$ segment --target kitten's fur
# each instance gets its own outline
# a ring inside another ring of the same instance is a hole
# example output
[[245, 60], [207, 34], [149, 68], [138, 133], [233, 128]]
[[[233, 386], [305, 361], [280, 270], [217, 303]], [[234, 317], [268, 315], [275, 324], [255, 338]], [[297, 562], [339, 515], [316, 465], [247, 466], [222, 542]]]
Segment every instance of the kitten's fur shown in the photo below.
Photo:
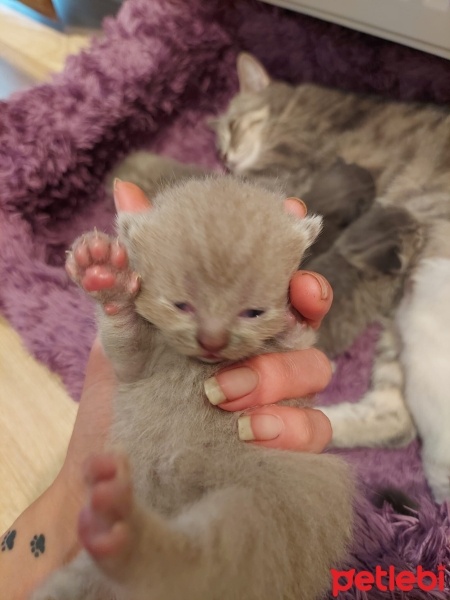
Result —
[[[396, 300], [390, 310], [396, 310], [380, 343], [370, 392], [358, 405], [326, 408], [332, 421], [335, 443], [340, 446], [368, 445], [393, 445], [407, 441], [412, 434], [410, 411], [422, 439], [424, 468], [436, 499], [450, 498], [450, 403], [448, 399], [448, 358], [450, 346], [450, 328], [446, 327], [449, 316], [450, 296], [441, 275], [450, 271], [450, 236], [441, 234], [449, 228], [450, 208], [450, 112], [447, 107], [397, 102], [330, 89], [310, 84], [295, 86], [271, 80], [262, 65], [250, 55], [242, 54], [237, 61], [241, 92], [231, 102], [227, 112], [219, 118], [216, 125], [221, 152], [231, 170], [256, 180], [276, 179], [290, 184], [293, 178], [308, 188], [317, 170], [325, 168], [339, 156], [348, 162], [357, 162], [374, 176], [378, 194], [377, 203], [383, 207], [395, 207], [404, 211], [406, 222], [414, 221], [421, 228], [423, 241], [414, 232], [408, 246], [416, 246], [416, 256], [406, 286], [405, 298], [398, 307]], [[366, 312], [366, 303], [354, 301], [354, 320], [364, 326], [368, 319], [360, 317], [359, 310]], [[439, 290], [439, 299], [430, 298], [427, 288]], [[428, 323], [427, 334], [421, 335], [425, 314]], [[355, 288], [350, 293], [355, 299], [360, 297]], [[401, 402], [405, 387], [407, 407]], [[377, 427], [386, 417], [386, 427]], [[392, 420], [392, 410], [399, 417]], [[397, 426], [387, 426], [397, 420]], [[353, 327], [352, 336], [358, 332]]]
[[[114, 598], [129, 600], [214, 600], [312, 600], [324, 592], [329, 581], [329, 569], [343, 558], [351, 527], [351, 484], [346, 466], [338, 457], [271, 450], [241, 443], [236, 436], [236, 416], [212, 407], [204, 396], [203, 382], [226, 363], [211, 365], [197, 359], [203, 353], [196, 339], [204, 331], [214, 336], [225, 330], [230, 340], [221, 351], [221, 360], [235, 361], [252, 354], [311, 345], [314, 333], [301, 326], [288, 331], [285, 317], [289, 281], [307, 247], [312, 243], [320, 228], [319, 217], [296, 218], [284, 211], [281, 195], [226, 176], [169, 187], [156, 198], [156, 208], [140, 214], [119, 214], [119, 234], [127, 249], [132, 269], [142, 277], [141, 291], [134, 303], [118, 292], [97, 294], [97, 299], [119, 302], [122, 310], [114, 317], [98, 314], [104, 348], [115, 366], [119, 381], [112, 437], [129, 455], [133, 468], [135, 489], [142, 512], [143, 546], [140, 558], [121, 571], [119, 583], [103, 576], [86, 552], [54, 576], [32, 600], [104, 600]], [[266, 311], [256, 318], [245, 317], [248, 308]], [[190, 313], [179, 309], [173, 303], [191, 304]]]

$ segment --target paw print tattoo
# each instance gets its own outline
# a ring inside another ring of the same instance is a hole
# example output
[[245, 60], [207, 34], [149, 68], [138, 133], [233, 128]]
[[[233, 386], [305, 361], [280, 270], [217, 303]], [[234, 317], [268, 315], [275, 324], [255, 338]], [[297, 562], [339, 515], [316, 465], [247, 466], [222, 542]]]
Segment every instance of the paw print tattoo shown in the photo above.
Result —
[[42, 533], [38, 535], [34, 535], [34, 536], [30, 543], [30, 546], [32, 554], [36, 557], [38, 557], [45, 552], [45, 537]]
[[1, 550], [2, 552], [13, 549], [16, 535], [16, 530], [9, 530], [5, 535], [1, 543]]

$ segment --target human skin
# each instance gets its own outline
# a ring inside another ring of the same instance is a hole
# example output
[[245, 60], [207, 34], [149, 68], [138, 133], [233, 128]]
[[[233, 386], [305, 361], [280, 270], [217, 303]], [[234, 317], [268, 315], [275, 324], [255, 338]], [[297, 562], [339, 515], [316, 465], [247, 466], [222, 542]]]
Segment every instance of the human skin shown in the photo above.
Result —
[[[80, 509], [85, 505], [89, 481], [84, 466], [89, 457], [104, 450], [111, 420], [112, 400], [116, 386], [115, 374], [97, 339], [91, 351], [77, 417], [64, 464], [53, 484], [12, 524], [8, 531], [16, 531], [13, 550], [0, 552], [0, 577], [2, 596], [11, 600], [25, 600], [31, 591], [51, 572], [73, 558], [81, 546], [76, 532]], [[309, 452], [321, 452], [331, 440], [331, 427], [326, 415], [314, 409], [277, 406], [276, 402], [289, 397], [300, 397], [317, 393], [326, 387], [331, 377], [330, 363], [317, 348], [299, 351], [254, 357], [240, 364], [239, 368], [225, 370], [216, 375], [213, 387], [215, 391], [214, 403], [218, 405], [217, 410], [244, 411], [245, 427], [244, 443], [255, 443], [266, 446]], [[296, 313], [287, 319], [300, 319], [316, 329], [331, 306], [332, 290], [324, 278], [314, 273], [298, 271], [291, 280], [290, 299]], [[115, 185], [116, 202], [123, 210], [140, 211], [148, 209], [148, 200], [138, 187], [129, 183], [117, 181]], [[37, 558], [30, 550], [30, 541], [39, 530], [46, 538], [45, 552]], [[306, 207], [298, 201], [299, 216], [306, 215]]]

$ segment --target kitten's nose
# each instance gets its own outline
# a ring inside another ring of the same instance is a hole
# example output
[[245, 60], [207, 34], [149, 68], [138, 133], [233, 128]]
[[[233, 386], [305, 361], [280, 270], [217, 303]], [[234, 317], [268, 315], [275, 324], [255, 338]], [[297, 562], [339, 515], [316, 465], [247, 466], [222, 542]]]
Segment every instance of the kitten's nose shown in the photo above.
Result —
[[209, 331], [205, 331], [199, 330], [197, 336], [197, 341], [200, 347], [208, 352], [215, 353], [219, 352], [227, 346], [229, 342], [229, 333], [225, 330]]

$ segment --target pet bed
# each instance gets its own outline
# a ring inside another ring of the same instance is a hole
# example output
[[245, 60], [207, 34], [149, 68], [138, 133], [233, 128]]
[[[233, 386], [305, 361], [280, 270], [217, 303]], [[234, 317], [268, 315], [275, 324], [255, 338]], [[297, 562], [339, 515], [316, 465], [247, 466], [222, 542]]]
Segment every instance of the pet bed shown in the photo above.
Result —
[[[18, 331], [33, 354], [60, 375], [75, 399], [80, 393], [88, 351], [94, 336], [93, 305], [69, 282], [63, 267], [66, 249], [77, 235], [95, 226], [108, 232], [112, 229], [114, 213], [111, 197], [104, 191], [103, 182], [108, 171], [126, 152], [143, 146], [177, 159], [217, 167], [213, 135], [205, 124], [206, 118], [221, 111], [238, 87], [234, 64], [238, 50], [247, 50], [259, 57], [274, 76], [293, 82], [312, 81], [355, 91], [375, 92], [391, 98], [450, 103], [450, 63], [433, 56], [251, 0], [225, 1], [127, 0], [117, 17], [104, 22], [104, 36], [76, 57], [69, 58], [65, 70], [51, 82], [12, 97], [0, 106], [0, 309]], [[358, 471], [362, 496], [357, 502], [356, 534], [348, 568], [373, 571], [376, 565], [414, 571], [418, 565], [433, 570], [441, 564], [450, 569], [450, 524], [447, 507], [433, 504], [421, 470], [417, 441], [402, 450], [355, 450], [343, 453]], [[336, 375], [325, 395], [324, 401], [357, 400], [367, 388], [377, 328], [368, 330], [339, 360]], [[396, 485], [420, 501], [419, 513], [408, 516], [397, 515], [390, 507], [375, 508], [368, 499], [378, 485]], [[403, 597], [401, 592], [358, 591], [353, 588], [338, 595], [342, 599]], [[424, 591], [418, 588], [404, 594], [405, 598], [448, 598], [448, 579], [445, 591]]]

